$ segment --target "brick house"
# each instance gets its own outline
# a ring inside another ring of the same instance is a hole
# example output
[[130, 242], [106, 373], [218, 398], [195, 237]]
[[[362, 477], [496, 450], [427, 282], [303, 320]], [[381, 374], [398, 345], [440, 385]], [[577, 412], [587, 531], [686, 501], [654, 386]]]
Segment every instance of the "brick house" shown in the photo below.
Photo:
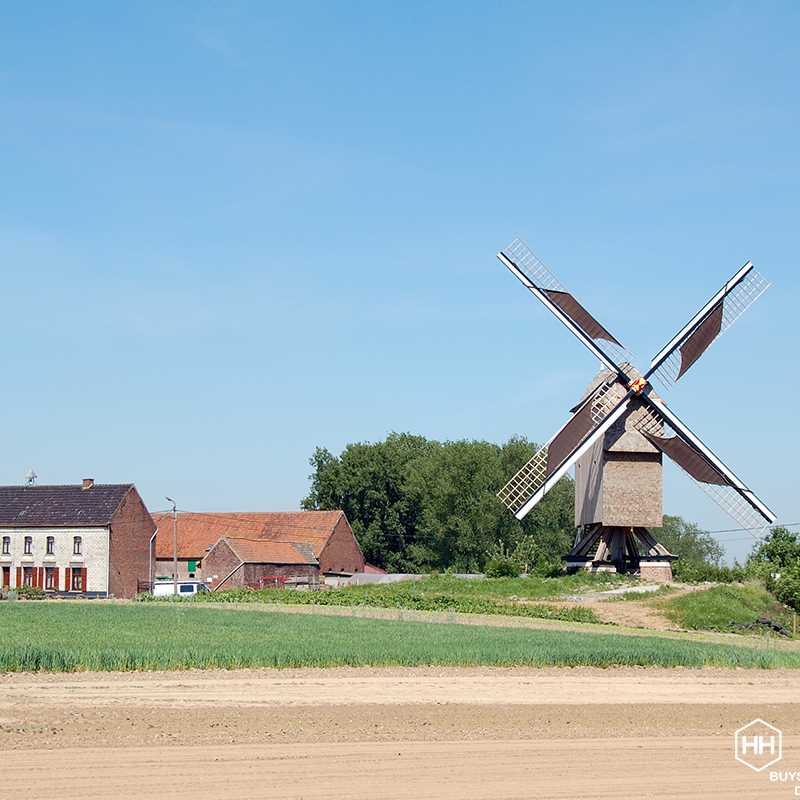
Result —
[[[343, 511], [303, 511], [297, 512], [212, 513], [178, 512], [177, 520], [178, 579], [205, 579], [215, 574], [222, 578], [220, 571], [209, 573], [205, 568], [205, 560], [211, 549], [221, 538], [279, 542], [308, 546], [318, 564], [320, 575], [351, 575], [364, 570], [364, 557]], [[173, 523], [170, 511], [153, 515], [159, 530], [156, 541], [156, 576], [173, 578]]]
[[203, 571], [212, 590], [246, 586], [256, 588], [296, 583], [317, 583], [320, 577], [319, 563], [309, 544], [227, 537], [222, 537], [209, 551], [203, 562]]
[[95, 484], [91, 478], [78, 485], [40, 486], [0, 486], [0, 573], [3, 589], [12, 589], [24, 585], [41, 588], [55, 594], [101, 597], [132, 597], [138, 590], [139, 583], [150, 579], [156, 525], [133, 484]]

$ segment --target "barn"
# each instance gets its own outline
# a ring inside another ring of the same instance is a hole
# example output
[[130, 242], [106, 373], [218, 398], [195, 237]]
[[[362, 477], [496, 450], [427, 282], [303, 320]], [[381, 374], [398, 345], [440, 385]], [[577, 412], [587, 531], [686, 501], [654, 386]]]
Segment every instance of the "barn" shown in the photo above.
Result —
[[223, 537], [213, 546], [204, 560], [203, 570], [211, 590], [239, 587], [264, 588], [290, 585], [297, 586], [309, 586], [318, 585], [320, 580], [319, 562], [309, 544], [229, 537]]
[[[223, 576], [219, 570], [208, 571], [206, 561], [212, 549], [222, 539], [237, 540], [240, 549], [248, 546], [241, 543], [248, 540], [306, 547], [314, 558], [321, 578], [353, 575], [364, 571], [365, 564], [363, 555], [344, 512], [339, 510], [329, 511], [268, 512], [180, 512], [176, 515], [178, 578], [207, 580], [216, 574], [219, 581]], [[173, 515], [169, 512], [154, 514], [158, 530], [156, 541], [156, 576], [166, 578], [173, 577]], [[276, 558], [277, 549], [269, 558]], [[275, 563], [269, 561], [251, 563]]]

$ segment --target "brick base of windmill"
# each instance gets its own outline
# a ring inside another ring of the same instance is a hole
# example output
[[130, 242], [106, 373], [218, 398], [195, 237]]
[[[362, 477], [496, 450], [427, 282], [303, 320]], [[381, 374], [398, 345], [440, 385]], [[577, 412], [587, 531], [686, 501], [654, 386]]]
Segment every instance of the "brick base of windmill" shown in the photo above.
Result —
[[[575, 522], [577, 530], [574, 546], [565, 557], [567, 570], [571, 572], [583, 569], [598, 572], [638, 573], [643, 578], [661, 582], [672, 582], [672, 563], [677, 557], [656, 539], [649, 530], [662, 527], [662, 453], [635, 428], [643, 415], [649, 413], [641, 400], [635, 400], [630, 409], [575, 465]], [[609, 375], [602, 371], [587, 389], [587, 395], [595, 390]]]

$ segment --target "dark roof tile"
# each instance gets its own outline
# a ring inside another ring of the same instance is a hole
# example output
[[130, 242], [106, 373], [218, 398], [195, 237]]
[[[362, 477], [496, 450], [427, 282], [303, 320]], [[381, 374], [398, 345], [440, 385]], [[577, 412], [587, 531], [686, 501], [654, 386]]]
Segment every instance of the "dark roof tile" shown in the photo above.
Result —
[[0, 527], [97, 526], [105, 526], [110, 524], [113, 516], [127, 493], [133, 488], [133, 484], [96, 484], [85, 490], [81, 485], [29, 486], [0, 486]]

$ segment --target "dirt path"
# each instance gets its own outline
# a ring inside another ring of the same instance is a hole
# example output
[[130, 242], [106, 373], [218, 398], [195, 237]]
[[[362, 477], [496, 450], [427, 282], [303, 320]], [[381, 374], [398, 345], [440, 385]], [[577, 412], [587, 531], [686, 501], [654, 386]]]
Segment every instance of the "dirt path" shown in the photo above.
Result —
[[[648, 631], [688, 632], [667, 618], [657, 606], [653, 606], [649, 601], [653, 600], [654, 592], [636, 591], [628, 586], [614, 591], [588, 592], [578, 595], [570, 595], [566, 600], [552, 599], [525, 602], [542, 602], [549, 605], [565, 607], [582, 607], [591, 609], [603, 623], [619, 626], [625, 629], [644, 629]], [[707, 585], [674, 584], [668, 598], [672, 599], [709, 588]], [[615, 600], [610, 598], [623, 593], [638, 596], [639, 600]], [[709, 632], [705, 632], [698, 635], [716, 635]]]
[[246, 797], [549, 798], [791, 797], [791, 787], [779, 787], [733, 761], [732, 731], [758, 716], [784, 729], [787, 770], [800, 763], [800, 674], [796, 671], [616, 669], [352, 669], [314, 670], [48, 675], [5, 675], [0, 678], [0, 746], [3, 756], [1, 797], [107, 799], [158, 797], [174, 789], [178, 796]]

